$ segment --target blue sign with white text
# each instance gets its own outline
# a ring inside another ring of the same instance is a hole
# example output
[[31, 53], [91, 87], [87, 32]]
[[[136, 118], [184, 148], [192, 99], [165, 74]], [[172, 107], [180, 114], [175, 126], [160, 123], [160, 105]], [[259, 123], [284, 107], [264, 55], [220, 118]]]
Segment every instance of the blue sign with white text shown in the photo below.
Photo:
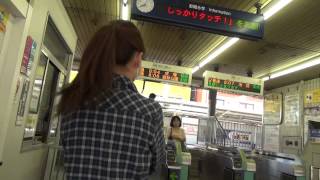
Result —
[[234, 37], [241, 37], [239, 38], [254, 40], [263, 38], [264, 30], [264, 19], [263, 15], [254, 14], [246, 12], [234, 10], [218, 7], [205, 5], [200, 3], [196, 3], [186, 0], [133, 0], [132, 2], [131, 17], [134, 19], [162, 23], [204, 31]]

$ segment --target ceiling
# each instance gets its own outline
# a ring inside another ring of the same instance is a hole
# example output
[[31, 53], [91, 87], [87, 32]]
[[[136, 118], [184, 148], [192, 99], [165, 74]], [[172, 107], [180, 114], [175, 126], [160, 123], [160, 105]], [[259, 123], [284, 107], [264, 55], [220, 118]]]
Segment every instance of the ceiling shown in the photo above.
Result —
[[[219, 56], [212, 62], [197, 72], [195, 76], [201, 77], [203, 70], [212, 70], [214, 66], [219, 66], [219, 71], [229, 73], [241, 75], [246, 75], [247, 70], [252, 70], [254, 77], [261, 77], [284, 67], [299, 63], [312, 56], [320, 55], [320, 18], [318, 11], [318, 7], [320, 7], [320, 1], [310, 0], [295, 0], [273, 17], [268, 20], [265, 25], [265, 36], [263, 40], [255, 41], [241, 40], [225, 52]], [[182, 62], [182, 66], [193, 67], [197, 65], [209, 52], [220, 44], [226, 37], [219, 35], [160, 24], [140, 21], [134, 21], [141, 32], [147, 49], [145, 56], [146, 60], [168, 64], [172, 64], [176, 65], [180, 59]], [[120, 0], [62, 0], [75, 28], [79, 38], [75, 56], [76, 61], [80, 59], [84, 48], [93, 34], [96, 30], [110, 21], [119, 17]], [[197, 0], [200, 2], [228, 8], [254, 12], [254, 4], [259, 0]], [[279, 78], [280, 81], [285, 81], [286, 84], [298, 81], [302, 79], [317, 77], [320, 73], [312, 71], [313, 74], [308, 73], [295, 75], [290, 76], [294, 78], [285, 79]], [[267, 87], [276, 87], [277, 83], [274, 80], [266, 83]], [[271, 0], [260, 0], [261, 3], [267, 3]]]

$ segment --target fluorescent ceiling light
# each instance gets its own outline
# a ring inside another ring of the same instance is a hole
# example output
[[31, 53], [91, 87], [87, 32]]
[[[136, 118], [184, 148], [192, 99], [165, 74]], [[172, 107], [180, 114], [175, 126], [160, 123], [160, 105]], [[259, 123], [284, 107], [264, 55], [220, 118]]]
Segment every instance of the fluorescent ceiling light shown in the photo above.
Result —
[[264, 81], [266, 81], [270, 79], [270, 78], [271, 77], [267, 76], [261, 79]]
[[263, 78], [264, 82], [265, 81], [279, 77], [295, 72], [320, 64], [320, 57], [318, 57], [314, 59], [301, 64], [299, 64], [295, 66], [293, 66], [282, 71], [277, 72], [272, 74], [269, 76]]
[[264, 17], [265, 20], [269, 19], [271, 17], [282, 9], [286, 6], [291, 2], [294, 0], [279, 0], [278, 2], [268, 9], [263, 13]]
[[238, 41], [239, 41], [239, 38], [232, 38], [229, 40], [220, 47], [211, 53], [199, 64], [199, 68], [201, 68], [213, 60], [218, 56], [223, 53], [223, 52], [234, 44]]
[[[231, 38], [230, 40], [225, 43], [220, 47], [218, 49], [214, 49], [213, 52], [208, 55], [197, 67], [193, 68], [192, 74], [198, 71], [201, 68], [213, 60], [223, 52], [236, 43], [239, 39], [240, 38]], [[273, 16], [274, 15], [286, 6], [291, 2], [294, 0], [273, 0], [275, 1], [279, 1], [273, 5], [264, 12], [264, 19], [266, 20]]]
[[201, 67], [197, 66], [192, 69], [192, 73], [194, 73], [200, 69], [200, 68]]
[[129, 9], [128, 0], [124, 0], [122, 1], [121, 12], [121, 19], [124, 20], [129, 20]]

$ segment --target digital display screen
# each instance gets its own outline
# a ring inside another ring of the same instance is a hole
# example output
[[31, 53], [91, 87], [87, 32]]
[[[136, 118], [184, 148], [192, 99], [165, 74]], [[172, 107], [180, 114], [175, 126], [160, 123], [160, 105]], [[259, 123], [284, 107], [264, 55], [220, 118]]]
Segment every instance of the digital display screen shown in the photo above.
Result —
[[170, 81], [187, 84], [189, 83], [189, 74], [184, 73], [180, 73], [167, 71], [160, 70], [148, 68], [141, 68], [140, 73], [140, 77], [146, 77], [151, 78], [157, 80]]
[[204, 21], [211, 24], [216, 25], [223, 25], [227, 27], [229, 26], [230, 28], [234, 27], [240, 29], [246, 29], [255, 31], [259, 31], [261, 27], [259, 23], [258, 22], [254, 22], [241, 19], [235, 19], [229, 16], [225, 15], [219, 15], [215, 13], [213, 8], [209, 8], [209, 12], [201, 11], [202, 9], [205, 10], [205, 6], [200, 6], [200, 7], [194, 4], [189, 4], [190, 9], [186, 9], [176, 8], [169, 6], [167, 7], [167, 11], [168, 15], [173, 16], [179, 16], [183, 17], [188, 18], [191, 20]]
[[262, 88], [261, 85], [253, 84], [249, 83], [245, 83], [228, 80], [225, 80], [214, 78], [209, 77], [208, 80], [208, 87], [219, 88], [225, 89], [242, 91], [254, 93], [260, 93]]
[[131, 17], [134, 19], [154, 22], [158, 23], [158, 22], [181, 27], [195, 29], [202, 31], [209, 32], [229, 36], [237, 36], [244, 39], [262, 39], [264, 32], [264, 19], [263, 15], [256, 14], [214, 6], [208, 5], [187, 0], [151, 0], [154, 2], [153, 6], [148, 3], [144, 4], [140, 4], [138, 0], [133, 0], [133, 4], [131, 12]]

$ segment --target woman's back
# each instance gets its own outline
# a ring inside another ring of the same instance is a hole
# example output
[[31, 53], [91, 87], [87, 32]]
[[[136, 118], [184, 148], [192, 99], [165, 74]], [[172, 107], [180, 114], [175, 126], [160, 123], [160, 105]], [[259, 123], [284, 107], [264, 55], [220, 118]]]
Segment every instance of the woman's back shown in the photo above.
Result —
[[96, 32], [88, 44], [82, 56], [78, 73], [74, 81], [61, 92], [62, 97], [59, 106], [59, 111], [62, 115], [61, 134], [61, 140], [64, 151], [64, 161], [66, 169], [66, 175], [69, 180], [145, 179], [163, 163], [165, 153], [162, 126], [162, 112], [159, 104], [143, 97], [138, 93], [133, 82], [137, 76], [141, 66], [143, 54], [145, 50], [143, 41], [140, 32], [132, 22], [117, 20], [102, 27]]
[[96, 180], [109, 179], [144, 179], [158, 167], [155, 166], [164, 160], [164, 145], [162, 127], [162, 111], [160, 105], [153, 101], [143, 97], [138, 93], [133, 83], [125, 76], [115, 75], [113, 79], [113, 90], [107, 95], [103, 93], [94, 99], [96, 106], [93, 108], [81, 108], [78, 110], [64, 115], [61, 128], [62, 143], [64, 147], [64, 151], [65, 164], [68, 179], [75, 179], [79, 180], [84, 179]]

